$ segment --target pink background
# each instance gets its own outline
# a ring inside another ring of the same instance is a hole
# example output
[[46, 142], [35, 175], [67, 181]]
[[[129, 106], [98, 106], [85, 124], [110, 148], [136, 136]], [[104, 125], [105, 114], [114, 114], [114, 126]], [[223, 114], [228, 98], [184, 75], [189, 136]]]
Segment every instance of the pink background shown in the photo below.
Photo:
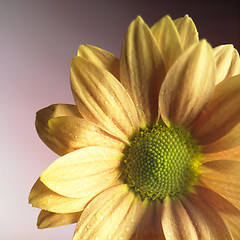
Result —
[[233, 43], [238, 50], [240, 50], [240, 10], [237, 4], [232, 1], [200, 1], [196, 3], [192, 1], [144, 1], [140, 0], [118, 1], [111, 0], [105, 1], [97, 0], [79, 1], [41, 0], [37, 1], [33, 0], [26, 1], [22, 0], [0, 0], [0, 95], [1, 101], [0, 134], [1, 138], [0, 197], [1, 214], [0, 221], [0, 239], [7, 240], [17, 239], [22, 240], [31, 239], [38, 240], [42, 239], [46, 240], [55, 239], [62, 240], [71, 239], [75, 225], [45, 230], [38, 230], [35, 225], [39, 211], [27, 204], [28, 195], [32, 185], [46, 167], [58, 157], [41, 142], [36, 133], [34, 124], [36, 111], [53, 103], [73, 103], [69, 80], [69, 72], [71, 61], [75, 54], [79, 44], [91, 44], [107, 50], [119, 56], [123, 37], [128, 25], [137, 15], [141, 15], [149, 26], [168, 13], [173, 18], [181, 17], [186, 13], [192, 17], [198, 28], [201, 38], [206, 38], [214, 46], [226, 43]]

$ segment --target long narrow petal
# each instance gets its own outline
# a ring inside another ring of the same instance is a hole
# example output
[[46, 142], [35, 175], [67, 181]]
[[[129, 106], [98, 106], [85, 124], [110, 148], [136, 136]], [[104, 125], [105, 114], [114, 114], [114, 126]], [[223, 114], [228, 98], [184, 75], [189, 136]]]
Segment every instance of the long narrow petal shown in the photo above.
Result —
[[71, 198], [60, 195], [55, 192], [54, 192], [47, 187], [38, 179], [32, 188], [32, 189], [29, 196], [29, 203], [31, 203], [33, 207], [35, 207], [43, 209], [51, 212], [60, 213], [69, 213], [78, 212], [82, 210], [86, 205], [94, 196], [95, 195], [91, 195], [81, 198]]
[[216, 86], [215, 91], [213, 97], [206, 107], [203, 110], [203, 111], [194, 124], [192, 128], [192, 132], [193, 136], [198, 140], [199, 144], [203, 144], [203, 145], [211, 143], [221, 138], [225, 135], [237, 125], [240, 121], [240, 75], [239, 75], [222, 82]]
[[123, 149], [125, 144], [115, 137], [105, 131], [95, 124], [89, 121], [84, 119], [71, 116], [60, 117], [49, 120], [49, 126], [50, 132], [54, 138], [57, 145], [61, 146], [69, 152], [85, 147], [92, 146], [101, 146], [115, 148], [121, 150]]
[[238, 53], [236, 49], [234, 49], [233, 45], [229, 44], [230, 45], [221, 45], [213, 49], [216, 61], [216, 84], [217, 84], [226, 79], [236, 75], [240, 74], [240, 61]]
[[[160, 215], [162, 211], [162, 205], [160, 202], [156, 201], [157, 202], [151, 202], [147, 203], [146, 209], [134, 233], [130, 240], [144, 240], [148, 239], [155, 240], [165, 240], [165, 237], [163, 233], [162, 225], [157, 223], [161, 223], [161, 217]], [[145, 204], [145, 203], [146, 202], [142, 203]]]
[[75, 105], [65, 104], [55, 104], [47, 107], [37, 112], [36, 117], [35, 125], [39, 136], [46, 145], [55, 152], [59, 155], [63, 155], [69, 152], [64, 148], [65, 147], [56, 143], [55, 138], [54, 138], [50, 132], [49, 125], [49, 120], [59, 117], [64, 116], [70, 116], [81, 117], [80, 113], [79, 113], [77, 108]]
[[240, 169], [240, 163], [239, 161], [227, 160], [219, 160], [217, 161], [213, 161], [205, 163], [200, 167], [201, 171], [201, 173], [199, 177], [199, 182], [204, 186], [210, 189], [211, 189], [224, 197], [230, 202], [235, 205], [239, 210], [240, 208], [240, 173], [239, 175]]
[[72, 63], [71, 74], [71, 84], [74, 97], [80, 112], [84, 117], [86, 119], [93, 122], [114, 135], [126, 141], [133, 133], [139, 125], [135, 106], [127, 92], [116, 78], [106, 70], [96, 65], [81, 57], [75, 57]]
[[189, 48], [189, 49], [182, 54], [172, 67], [167, 74], [160, 91], [159, 105], [162, 118], [167, 125], [169, 121], [178, 125], [189, 126], [199, 114], [210, 99], [214, 90], [215, 84], [215, 64], [211, 46], [204, 40]]
[[221, 160], [231, 160], [240, 161], [240, 146], [234, 148], [232, 148], [228, 150], [220, 152], [208, 152], [209, 149], [202, 148], [202, 150], [200, 150], [204, 152], [204, 154], [202, 160], [203, 163], [212, 161]]
[[140, 198], [135, 196], [133, 192], [129, 190], [126, 185], [120, 185], [109, 189], [105, 191], [100, 194], [92, 201], [90, 203], [83, 212], [79, 221], [76, 227], [75, 234], [73, 240], [86, 239], [112, 239], [116, 240], [123, 239], [129, 239], [133, 232], [141, 216], [142, 212], [142, 203]]
[[232, 149], [240, 146], [240, 123], [238, 123], [230, 132], [218, 140], [212, 143], [202, 146], [202, 151], [205, 153], [211, 153], [224, 151]]
[[119, 150], [103, 147], [88, 147], [77, 150], [62, 157], [58, 159], [45, 170], [42, 174], [40, 178], [43, 183], [49, 188], [54, 191], [64, 196], [76, 198], [80, 198], [94, 194], [98, 193], [104, 189], [112, 185], [113, 182], [118, 178], [121, 173], [119, 168], [123, 154]]
[[55, 213], [43, 210], [42, 210], [39, 215], [38, 218], [37, 225], [39, 229], [49, 228], [61, 226], [71, 224], [78, 222], [79, 219], [81, 215], [81, 212], [71, 213]]
[[192, 19], [187, 15], [183, 16], [185, 17], [179, 18], [174, 20], [174, 23], [177, 29], [180, 39], [181, 46], [183, 51], [184, 51], [192, 45], [198, 42], [199, 41], [198, 34], [196, 27]]
[[100, 48], [89, 45], [80, 45], [79, 47], [77, 56], [78, 56], [82, 57], [95, 64], [107, 70], [112, 74], [118, 79], [119, 79], [120, 64], [120, 60], [115, 56], [111, 53]]
[[172, 200], [166, 199], [163, 204], [163, 212], [162, 221], [163, 231], [165, 235], [166, 240], [176, 239], [181, 240], [197, 240], [198, 238], [195, 227], [191, 219], [187, 213], [185, 209], [181, 203], [178, 199], [174, 200]]
[[141, 121], [141, 126], [143, 127], [147, 124], [153, 124], [156, 122], [158, 115], [158, 104], [157, 102], [159, 94], [159, 90], [165, 74], [165, 69], [159, 48], [148, 27], [139, 16], [136, 20], [131, 23], [126, 34], [123, 44], [120, 61], [120, 80], [131, 96], [137, 108], [138, 114]]
[[183, 199], [182, 198], [182, 203], [188, 215], [188, 216], [192, 221], [196, 229], [197, 235], [197, 239], [206, 240], [233, 240], [232, 236], [224, 221], [223, 220], [216, 210], [212, 207], [205, 201], [203, 201], [200, 197], [195, 194], [191, 193], [189, 193], [187, 197]]
[[177, 28], [174, 23], [170, 16], [165, 16], [151, 27], [151, 30], [158, 44], [163, 58], [164, 64], [166, 68], [167, 72], [173, 64], [182, 53], [181, 43], [180, 36], [179, 36]]
[[221, 216], [226, 224], [228, 228], [233, 236], [234, 239], [239, 239], [240, 237], [240, 211], [224, 198], [211, 190], [203, 187], [199, 186], [195, 188], [196, 192], [201, 198], [203, 201], [209, 204], [214, 207]]

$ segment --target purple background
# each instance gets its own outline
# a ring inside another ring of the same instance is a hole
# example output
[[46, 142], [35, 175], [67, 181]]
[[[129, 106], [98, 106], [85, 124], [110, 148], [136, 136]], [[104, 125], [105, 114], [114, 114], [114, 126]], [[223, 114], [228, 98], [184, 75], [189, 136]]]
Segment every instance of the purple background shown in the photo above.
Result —
[[1, 196], [0, 200], [1, 212], [0, 224], [1, 228], [0, 238], [6, 240], [18, 239], [22, 240], [31, 239], [38, 240], [43, 239], [47, 240], [54, 239], [62, 240], [71, 239], [75, 225], [45, 230], [38, 230], [35, 225], [39, 211], [27, 204], [28, 194], [34, 182], [48, 165], [56, 159], [57, 155], [52, 152], [41, 142], [36, 133], [34, 124], [36, 111], [53, 103], [73, 103], [69, 80], [69, 75], [71, 60], [75, 55], [79, 44], [91, 44], [107, 50], [119, 56], [123, 38], [128, 25], [137, 15], [141, 15], [147, 24], [151, 25], [162, 17], [167, 14], [174, 18], [183, 16], [187, 13], [193, 18], [200, 33], [200, 38], [206, 38], [214, 46], [226, 43], [233, 43], [238, 50], [240, 50], [240, 10], [236, 2], [230, 1], [200, 1], [196, 3], [192, 1], [143, 1], [139, 0], [119, 1], [110, 0], [106, 1], [96, 0], [80, 1], [31, 0], [27, 1], [21, 0], [0, 0], [0, 84], [1, 110], [0, 125], [1, 147], [0, 188]]

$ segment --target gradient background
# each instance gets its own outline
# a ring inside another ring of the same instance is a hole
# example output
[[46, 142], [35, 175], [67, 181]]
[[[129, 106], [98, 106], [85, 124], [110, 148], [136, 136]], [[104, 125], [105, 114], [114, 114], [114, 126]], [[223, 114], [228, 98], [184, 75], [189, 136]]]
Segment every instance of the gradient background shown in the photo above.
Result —
[[0, 188], [0, 229], [0, 239], [5, 240], [20, 239], [49, 240], [55, 239], [62, 240], [71, 239], [74, 229], [74, 225], [52, 229], [40, 230], [36, 229], [36, 220], [39, 211], [27, 204], [29, 192], [34, 182], [45, 168], [56, 159], [57, 155], [52, 152], [41, 142], [36, 133], [34, 124], [36, 111], [53, 103], [73, 103], [69, 80], [69, 72], [71, 60], [75, 54], [79, 44], [91, 44], [107, 50], [119, 56], [123, 37], [128, 25], [137, 15], [141, 15], [147, 24], [151, 25], [168, 13], [173, 18], [181, 17], [186, 13], [192, 17], [196, 24], [200, 33], [200, 38], [206, 38], [214, 46], [226, 43], [233, 43], [238, 50], [240, 50], [240, 10], [236, 2], [230, 1], [200, 1], [196, 3], [192, 1], [150, 1], [132, 0], [126, 1], [122, 0], [116, 1], [112, 0], [106, 1], [96, 0], [60, 1], [42, 0], [36, 1], [12, 0], [0, 0], [0, 99], [1, 112], [0, 123], [1, 145]]

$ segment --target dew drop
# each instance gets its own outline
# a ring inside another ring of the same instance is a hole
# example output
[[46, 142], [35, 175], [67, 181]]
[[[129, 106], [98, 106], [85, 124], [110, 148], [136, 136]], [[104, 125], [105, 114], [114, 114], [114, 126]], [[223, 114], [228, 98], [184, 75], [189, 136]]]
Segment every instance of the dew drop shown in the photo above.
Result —
[[91, 225], [87, 225], [87, 228], [90, 229], [91, 227]]

